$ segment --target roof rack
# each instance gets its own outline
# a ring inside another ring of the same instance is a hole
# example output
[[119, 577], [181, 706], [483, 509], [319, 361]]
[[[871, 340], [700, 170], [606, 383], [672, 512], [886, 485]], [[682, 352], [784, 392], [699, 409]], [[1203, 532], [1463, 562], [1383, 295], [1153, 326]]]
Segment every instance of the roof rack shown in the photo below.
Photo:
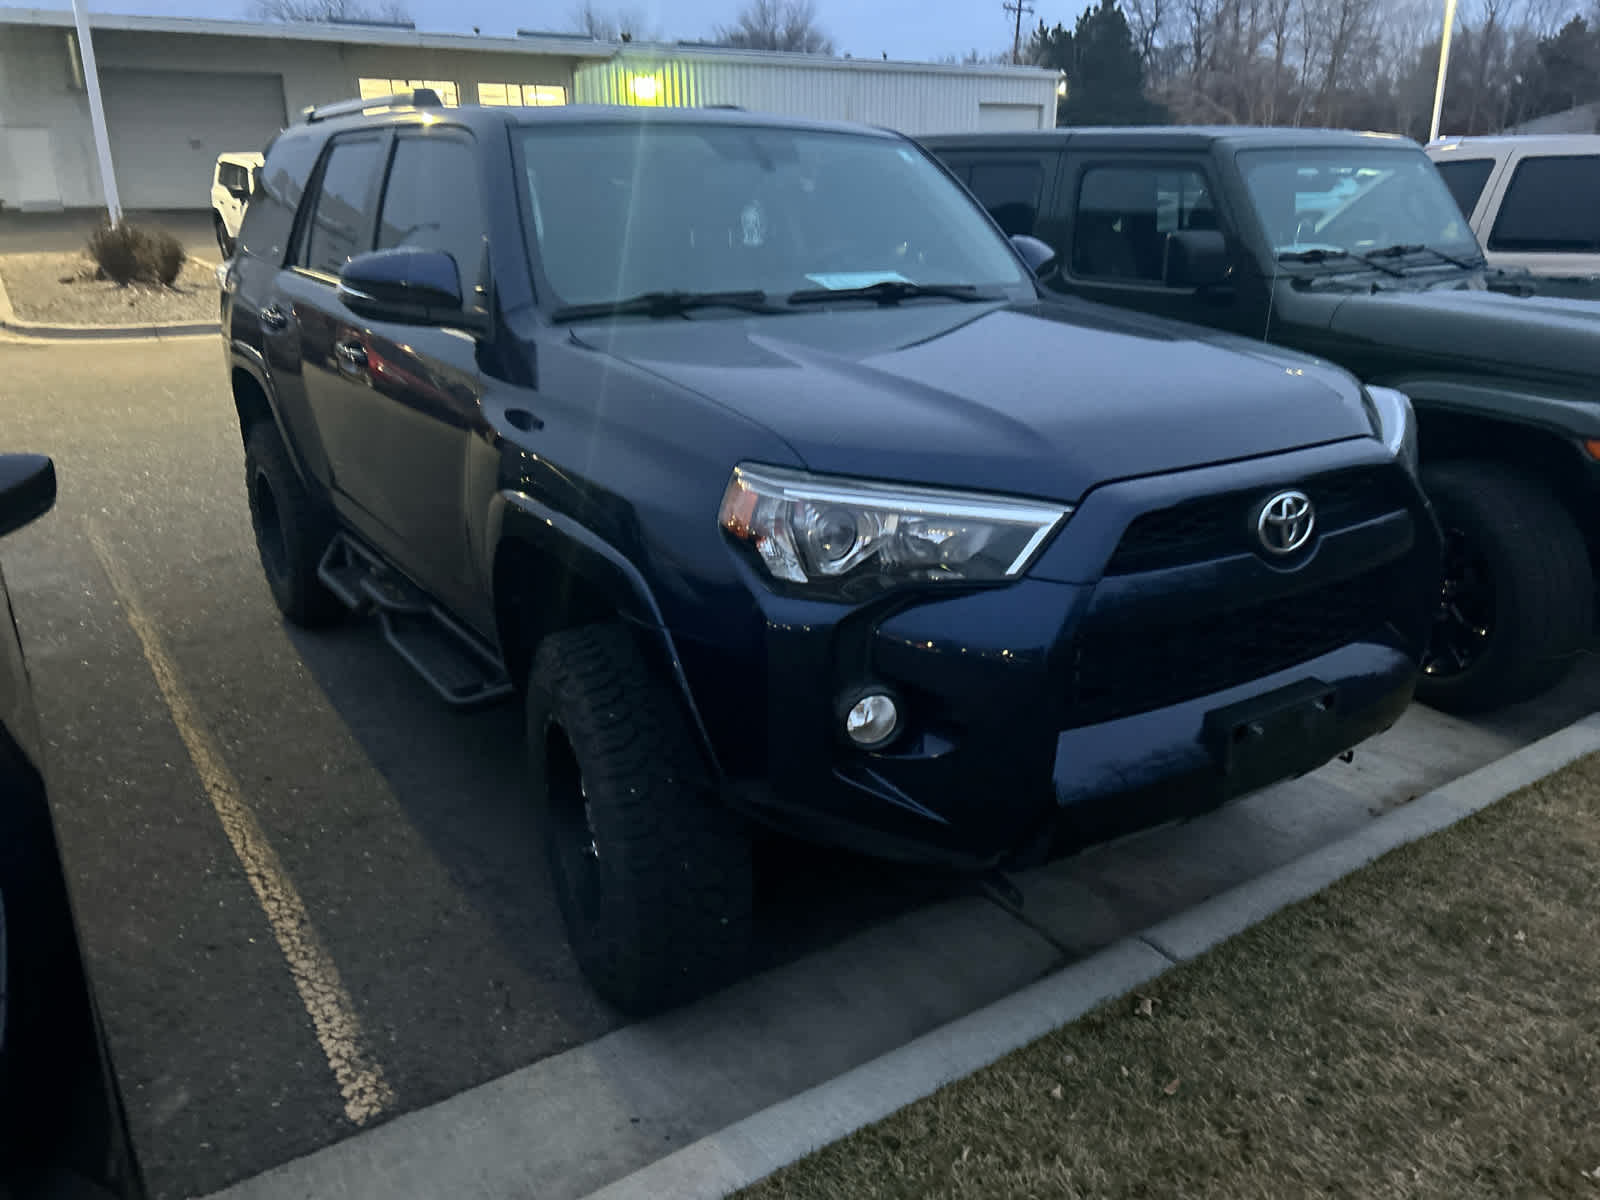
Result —
[[301, 115], [308, 124], [341, 116], [356, 115], [376, 108], [439, 108], [444, 105], [436, 91], [430, 88], [417, 88], [408, 91], [381, 97], [363, 98], [304, 108]]

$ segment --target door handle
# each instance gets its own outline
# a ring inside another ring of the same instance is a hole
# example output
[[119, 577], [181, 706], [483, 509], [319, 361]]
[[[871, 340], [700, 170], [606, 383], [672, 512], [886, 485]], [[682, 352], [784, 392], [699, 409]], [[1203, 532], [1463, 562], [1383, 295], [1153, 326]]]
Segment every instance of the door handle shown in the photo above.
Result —
[[259, 317], [263, 325], [268, 329], [280, 331], [286, 328], [288, 324], [288, 318], [281, 308], [275, 304], [269, 304], [259, 310]]
[[364, 347], [358, 343], [346, 341], [335, 344], [335, 351], [343, 366], [353, 369], [364, 368], [368, 365], [368, 356]]

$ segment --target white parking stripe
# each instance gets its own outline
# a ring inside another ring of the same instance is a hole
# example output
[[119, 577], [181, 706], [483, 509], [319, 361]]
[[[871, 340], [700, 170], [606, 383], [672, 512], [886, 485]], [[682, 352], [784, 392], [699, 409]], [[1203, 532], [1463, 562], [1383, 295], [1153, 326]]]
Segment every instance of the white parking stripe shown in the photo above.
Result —
[[194, 704], [124, 568], [112, 556], [98, 532], [91, 527], [87, 536], [136, 636], [200, 780], [270, 924], [342, 1094], [347, 1118], [359, 1126], [373, 1120], [394, 1103], [394, 1094], [378, 1065], [367, 1057], [355, 1008], [329, 953], [321, 943], [305, 905], [241, 793], [215, 741], [199, 717]]

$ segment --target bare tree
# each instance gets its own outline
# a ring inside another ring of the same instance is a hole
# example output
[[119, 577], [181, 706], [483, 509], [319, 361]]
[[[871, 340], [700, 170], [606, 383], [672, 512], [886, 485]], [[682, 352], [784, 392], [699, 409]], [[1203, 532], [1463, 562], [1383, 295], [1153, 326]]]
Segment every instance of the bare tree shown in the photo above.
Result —
[[598, 40], [609, 42], [645, 42], [661, 40], [660, 31], [653, 27], [641, 13], [634, 9], [616, 10], [603, 10], [590, 0], [583, 0], [573, 12], [571, 23], [574, 29]]
[[814, 0], [751, 0], [740, 12], [734, 25], [717, 29], [716, 42], [731, 47], [828, 55], [834, 53], [834, 42], [817, 23]]
[[412, 18], [401, 0], [254, 0], [251, 11], [260, 19], [288, 23], [326, 23], [374, 21], [408, 24]]

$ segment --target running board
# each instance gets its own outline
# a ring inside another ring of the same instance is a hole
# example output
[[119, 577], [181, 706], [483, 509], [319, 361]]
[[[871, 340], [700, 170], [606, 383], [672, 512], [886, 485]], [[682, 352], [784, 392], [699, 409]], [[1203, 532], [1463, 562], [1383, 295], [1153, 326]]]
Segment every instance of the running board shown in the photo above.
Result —
[[375, 612], [386, 641], [448, 704], [457, 707], [479, 706], [510, 695], [514, 689], [495, 651], [443, 612], [421, 591], [391, 569], [359, 542], [341, 532], [334, 537], [318, 566], [318, 579], [350, 610], [359, 614]]

